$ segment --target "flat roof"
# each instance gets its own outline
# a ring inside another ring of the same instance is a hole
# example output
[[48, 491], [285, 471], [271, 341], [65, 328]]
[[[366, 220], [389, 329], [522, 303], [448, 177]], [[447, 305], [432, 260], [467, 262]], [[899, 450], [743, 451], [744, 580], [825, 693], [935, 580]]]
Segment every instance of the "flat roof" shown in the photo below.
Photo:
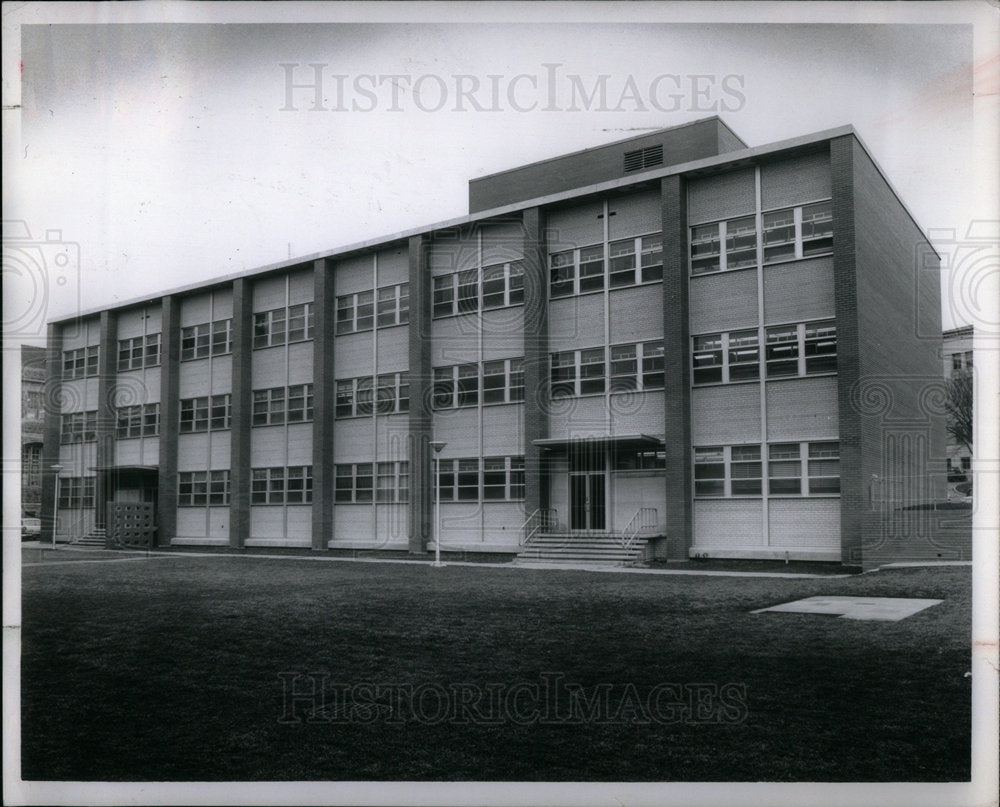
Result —
[[[579, 198], [621, 189], [670, 176], [701, 172], [756, 160], [774, 154], [801, 149], [843, 136], [853, 136], [872, 161], [888, 187], [918, 230], [922, 230], [852, 125], [848, 124], [776, 142], [669, 166], [656, 168], [623, 177], [506, 205], [370, 239], [261, 266], [147, 294], [112, 305], [101, 306], [85, 310], [71, 316], [48, 320], [47, 324], [60, 324], [112, 310], [119, 310], [158, 300], [162, 297], [211, 288], [242, 278], [252, 277], [307, 264], [322, 259], [343, 258], [355, 253], [363, 253], [404, 241], [412, 237], [499, 218], [531, 208], [557, 204]], [[928, 241], [936, 256], [941, 256]]]

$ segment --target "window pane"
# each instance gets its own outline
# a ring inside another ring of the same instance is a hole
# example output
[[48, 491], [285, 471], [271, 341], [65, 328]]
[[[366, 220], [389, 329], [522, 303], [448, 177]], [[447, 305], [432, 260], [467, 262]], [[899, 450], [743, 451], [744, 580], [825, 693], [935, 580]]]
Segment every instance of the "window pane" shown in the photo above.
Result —
[[756, 265], [756, 230], [755, 217], [751, 216], [726, 222], [726, 235], [727, 269], [736, 269]]
[[730, 332], [728, 349], [729, 367], [729, 380], [734, 381], [759, 378], [759, 347], [757, 331]]
[[801, 227], [802, 239], [802, 253], [804, 257], [830, 252], [832, 248], [832, 209], [831, 202], [824, 202], [802, 207], [802, 223]]
[[579, 273], [580, 277], [579, 288], [581, 293], [589, 291], [604, 289], [604, 272], [603, 245], [580, 248], [580, 260]]
[[485, 362], [483, 366], [483, 403], [502, 403], [505, 399], [505, 364], [504, 360]]
[[766, 347], [767, 373], [769, 377], [798, 375], [798, 334], [796, 326], [783, 326], [781, 327], [768, 329], [766, 333]]
[[550, 255], [550, 296], [555, 297], [564, 296], [573, 294], [574, 268], [574, 254], [572, 250]]
[[636, 282], [635, 271], [636, 266], [635, 243], [633, 239], [611, 242], [609, 249], [610, 259], [610, 286], [617, 287], [631, 285]]
[[696, 275], [721, 270], [721, 254], [719, 230], [718, 223], [691, 227], [691, 272]]
[[721, 382], [723, 378], [722, 373], [722, 335], [710, 335], [694, 337], [692, 354], [693, 370], [694, 384]]
[[762, 219], [763, 226], [764, 264], [795, 257], [795, 238], [794, 209], [764, 213]]

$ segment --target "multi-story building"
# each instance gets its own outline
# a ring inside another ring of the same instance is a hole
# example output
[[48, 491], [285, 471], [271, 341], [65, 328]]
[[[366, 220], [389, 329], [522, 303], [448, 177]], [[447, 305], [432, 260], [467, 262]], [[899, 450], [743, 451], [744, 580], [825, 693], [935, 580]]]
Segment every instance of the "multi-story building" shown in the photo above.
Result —
[[44, 347], [21, 346], [21, 499], [22, 515], [39, 518], [41, 512], [42, 466], [42, 447], [45, 422], [45, 400], [44, 391], [46, 376], [46, 356]]
[[[63, 404], [47, 424], [46, 462], [61, 465], [58, 535], [81, 534], [103, 526], [112, 506], [148, 502], [155, 515], [158, 545], [280, 546], [319, 550], [380, 548], [425, 553], [435, 534], [435, 469], [439, 477], [441, 549], [513, 555], [534, 517], [564, 536], [623, 535], [640, 523], [658, 556], [819, 559], [864, 565], [883, 544], [884, 520], [873, 503], [873, 479], [904, 487], [919, 478], [919, 495], [941, 496], [944, 486], [942, 419], [924, 404], [924, 383], [940, 377], [940, 307], [937, 256], [850, 126], [751, 149], [717, 118], [711, 118], [471, 180], [469, 216], [210, 281], [49, 325], [50, 378]], [[46, 474], [45, 496], [52, 501], [55, 476]]]
[[[942, 354], [945, 379], [963, 371], [973, 371], [973, 327], [968, 325], [942, 332], [943, 346]], [[969, 472], [971, 468], [971, 453], [968, 446], [958, 443], [949, 433], [947, 441], [947, 454], [949, 471], [958, 472]]]

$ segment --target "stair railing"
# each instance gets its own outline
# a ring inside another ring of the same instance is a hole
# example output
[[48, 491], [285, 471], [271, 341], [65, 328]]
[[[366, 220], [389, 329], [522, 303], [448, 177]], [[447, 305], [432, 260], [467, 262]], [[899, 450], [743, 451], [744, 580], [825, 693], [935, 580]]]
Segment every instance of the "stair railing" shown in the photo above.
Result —
[[557, 522], [557, 511], [552, 508], [538, 508], [530, 514], [521, 526], [521, 546], [526, 547], [540, 532], [548, 532], [554, 527]]
[[621, 536], [621, 545], [624, 550], [630, 550], [640, 534], [655, 528], [658, 524], [658, 508], [644, 507], [638, 509], [622, 531]]

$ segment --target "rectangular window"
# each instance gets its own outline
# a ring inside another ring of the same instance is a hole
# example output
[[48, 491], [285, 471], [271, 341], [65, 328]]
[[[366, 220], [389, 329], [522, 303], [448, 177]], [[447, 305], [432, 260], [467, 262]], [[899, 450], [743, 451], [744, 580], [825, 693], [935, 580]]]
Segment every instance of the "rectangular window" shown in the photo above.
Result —
[[181, 328], [181, 361], [198, 359], [207, 357], [211, 354], [212, 342], [211, 332], [212, 324], [207, 323]]
[[611, 347], [610, 389], [612, 393], [629, 391], [637, 389], [639, 381], [637, 351], [637, 345], [619, 345]]
[[797, 325], [768, 328], [766, 332], [766, 341], [765, 345], [767, 372], [767, 378], [798, 375], [799, 340]]
[[371, 502], [373, 497], [373, 467], [371, 463], [359, 463], [354, 466], [355, 470], [355, 475], [354, 480], [355, 484], [354, 493], [356, 502]]
[[352, 417], [355, 413], [355, 379], [343, 379], [336, 382], [335, 417], [340, 418]]
[[757, 232], [754, 215], [724, 221], [691, 227], [690, 244], [690, 257], [691, 273], [695, 275], [739, 269], [756, 265]]
[[754, 380], [759, 378], [760, 366], [760, 357], [758, 333], [756, 329], [727, 333], [727, 381], [733, 381]]
[[87, 347], [63, 352], [63, 369], [62, 376], [63, 380], [69, 380], [97, 376], [99, 367], [99, 346], [94, 346]]
[[484, 267], [482, 275], [482, 303], [484, 309], [498, 308], [506, 305], [506, 268], [504, 264]]
[[574, 251], [571, 250], [552, 254], [549, 259], [550, 267], [550, 297], [554, 298], [572, 295], [574, 293], [575, 273]]
[[289, 386], [287, 390], [287, 419], [288, 423], [312, 421], [313, 417], [313, 385], [309, 384]]
[[514, 358], [484, 362], [482, 366], [483, 404], [509, 403], [523, 401], [524, 397], [523, 359], [519, 358]]
[[840, 494], [840, 473], [839, 442], [833, 441], [826, 442], [813, 442], [808, 445], [808, 494]]
[[458, 273], [457, 279], [458, 286], [457, 307], [457, 314], [478, 312], [479, 286], [479, 274], [477, 269], [471, 269]]
[[722, 334], [696, 336], [693, 340], [692, 360], [693, 384], [719, 383], [723, 381], [723, 363]]
[[281, 308], [273, 310], [254, 314], [254, 326], [253, 347], [257, 349], [285, 345], [287, 338], [287, 309]]
[[730, 478], [731, 496], [750, 495], [760, 496], [762, 491], [761, 479], [762, 475], [761, 448], [757, 445], [750, 446], [733, 446], [729, 449], [731, 453]]
[[641, 238], [641, 282], [644, 283], [662, 280], [662, 238], [659, 233], [654, 235], [645, 236]]
[[773, 444], [768, 447], [768, 458], [769, 493], [773, 495], [800, 495], [802, 491], [802, 466], [800, 448], [799, 443], [785, 443], [783, 444]]
[[603, 290], [605, 285], [604, 268], [604, 249], [602, 244], [578, 249], [579, 259], [579, 293], [584, 293], [592, 291]]
[[609, 250], [610, 259], [609, 276], [609, 287], [618, 287], [634, 285], [636, 274], [636, 246], [634, 238], [626, 240], [611, 242]]
[[799, 207], [767, 212], [762, 215], [764, 264], [811, 257], [830, 253], [832, 249], [832, 202], [826, 201]]
[[62, 414], [60, 443], [67, 444], [96, 441], [97, 411], [92, 409], [91, 411]]
[[95, 505], [96, 483], [96, 477], [60, 477], [59, 482], [59, 509], [93, 509]]
[[139, 369], [158, 365], [160, 361], [160, 341], [161, 335], [158, 333], [119, 341], [118, 360], [117, 371], [125, 371]]
[[314, 334], [313, 313], [313, 306], [312, 301], [300, 304], [293, 305], [288, 308], [288, 343], [308, 340], [312, 339]]
[[604, 244], [596, 244], [549, 255], [550, 271], [550, 297], [556, 297], [601, 290], [605, 287]]
[[215, 431], [229, 429], [231, 420], [231, 398], [230, 394], [223, 394], [210, 397], [210, 430]]
[[552, 354], [550, 358], [551, 388], [550, 394], [554, 397], [572, 395], [604, 393], [606, 384], [604, 348], [595, 348], [576, 351], [569, 351]]
[[805, 370], [806, 374], [813, 374], [831, 372], [835, 372], [837, 368], [837, 346], [836, 327], [834, 323], [829, 322], [805, 323], [804, 342]]
[[274, 388], [253, 391], [253, 399], [252, 422], [253, 426], [282, 425], [286, 420], [286, 388]]
[[230, 353], [232, 349], [232, 319], [225, 319], [213, 322], [211, 326], [211, 352], [213, 356], [217, 356]]
[[208, 503], [211, 505], [228, 505], [230, 502], [230, 470], [219, 470], [217, 471], [211, 471], [209, 475], [209, 482]]
[[458, 501], [479, 501], [479, 459], [460, 459], [455, 461], [456, 465], [456, 492]]
[[294, 466], [287, 468], [286, 479], [286, 504], [310, 504], [312, 500], [312, 466]]
[[209, 396], [190, 399], [181, 399], [180, 404], [180, 426], [179, 431], [183, 433], [204, 432], [210, 429], [214, 431], [231, 428], [231, 396], [227, 394]]
[[725, 495], [725, 453], [723, 447], [694, 448], [694, 475], [695, 497], [720, 497]]
[[356, 415], [369, 416], [373, 414], [374, 410], [374, 382], [371, 376], [368, 376], [356, 379]]
[[618, 471], [665, 470], [666, 466], [665, 450], [638, 450], [618, 447], [613, 454], [614, 469]]
[[116, 437], [121, 439], [126, 438], [136, 438], [146, 436], [156, 436], [159, 432], [159, 415], [160, 407], [159, 403], [126, 407], [119, 407], [117, 411], [116, 430]]
[[455, 292], [456, 274], [441, 275], [433, 278], [433, 318], [452, 316], [455, 312]]
[[308, 504], [312, 502], [312, 466], [295, 466], [286, 468], [282, 467], [252, 468], [251, 503], [255, 505]]
[[377, 292], [377, 306], [376, 319], [378, 327], [389, 327], [408, 323], [409, 306], [408, 283], [380, 288]]

